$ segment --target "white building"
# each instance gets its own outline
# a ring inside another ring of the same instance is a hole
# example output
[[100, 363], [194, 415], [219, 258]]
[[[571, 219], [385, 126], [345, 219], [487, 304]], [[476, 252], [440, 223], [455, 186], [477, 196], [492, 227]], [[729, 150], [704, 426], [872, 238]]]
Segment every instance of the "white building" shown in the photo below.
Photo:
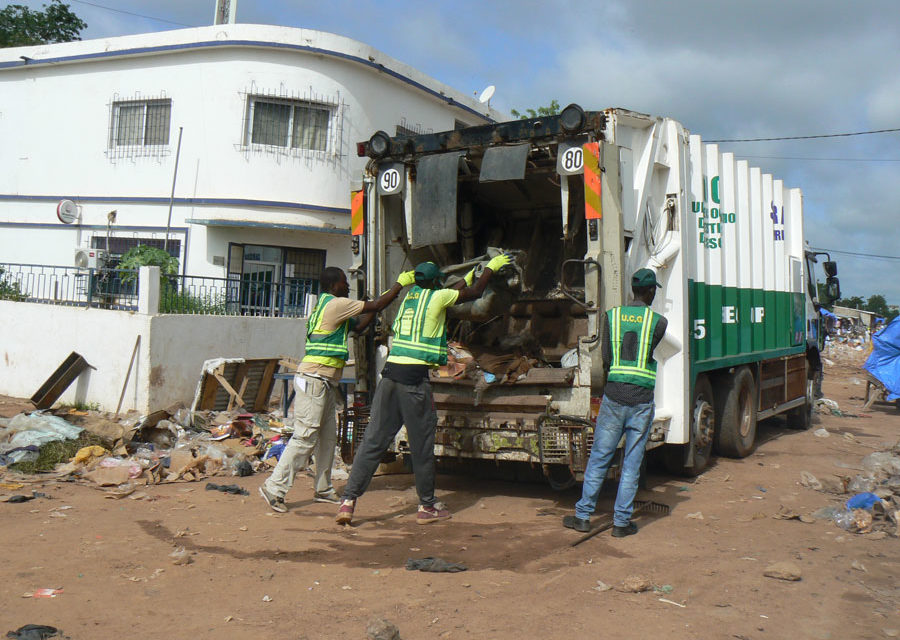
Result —
[[[499, 113], [360, 42], [332, 34], [295, 28], [233, 24], [0, 51], [0, 262], [72, 266], [74, 247], [108, 248], [113, 257], [140, 243], [164, 246], [180, 129], [183, 133], [174, 192], [168, 249], [180, 258], [184, 274], [313, 285], [324, 264], [343, 266], [350, 264], [350, 190], [358, 187], [366, 159], [358, 157], [356, 145], [380, 129], [390, 133], [439, 131], [504, 119]], [[57, 216], [57, 204], [64, 199], [75, 201], [81, 214], [74, 224], [63, 224]], [[115, 222], [108, 226], [108, 213], [116, 210]]]

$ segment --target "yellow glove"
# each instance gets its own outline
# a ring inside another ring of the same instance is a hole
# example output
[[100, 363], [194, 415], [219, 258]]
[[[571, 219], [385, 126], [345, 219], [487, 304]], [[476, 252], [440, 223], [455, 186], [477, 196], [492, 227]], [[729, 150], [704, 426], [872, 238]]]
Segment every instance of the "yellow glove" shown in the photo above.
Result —
[[403, 287], [411, 285], [415, 283], [415, 270], [409, 270], [411, 271], [406, 271], [399, 274], [396, 281]]
[[495, 272], [512, 262], [512, 257], [508, 254], [501, 254], [494, 257], [487, 263], [486, 268], [488, 268]]
[[474, 268], [468, 272], [463, 278], [467, 286], [472, 286], [473, 282], [474, 282], [475, 268]]

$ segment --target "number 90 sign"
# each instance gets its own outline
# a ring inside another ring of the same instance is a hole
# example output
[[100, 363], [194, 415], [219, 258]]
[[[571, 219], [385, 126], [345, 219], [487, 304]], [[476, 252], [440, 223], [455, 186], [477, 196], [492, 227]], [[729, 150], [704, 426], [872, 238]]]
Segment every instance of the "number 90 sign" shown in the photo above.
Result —
[[399, 193], [403, 190], [404, 184], [404, 174], [405, 172], [403, 164], [391, 164], [382, 168], [378, 180], [378, 191], [380, 195], [390, 195]]
[[558, 150], [557, 173], [561, 175], [574, 175], [583, 173], [584, 165], [583, 147], [581, 141], [563, 141], [558, 146]]

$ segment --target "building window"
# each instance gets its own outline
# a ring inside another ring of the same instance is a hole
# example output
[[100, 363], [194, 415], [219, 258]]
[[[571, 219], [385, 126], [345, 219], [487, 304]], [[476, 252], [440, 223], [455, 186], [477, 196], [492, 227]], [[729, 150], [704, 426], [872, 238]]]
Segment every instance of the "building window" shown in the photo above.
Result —
[[147, 246], [161, 249], [165, 246], [168, 254], [176, 258], [180, 258], [181, 252], [181, 240], [176, 238], [169, 238], [168, 243], [162, 238], [119, 237], [102, 235], [94, 235], [91, 239], [91, 248], [103, 250], [108, 252], [108, 258], [107, 267], [112, 268], [117, 268], [121, 258], [128, 250], [138, 246]]
[[160, 146], [169, 144], [171, 109], [171, 100], [149, 100], [141, 101], [115, 102], [113, 106], [114, 115], [113, 134], [110, 142], [111, 146]]
[[328, 146], [329, 130], [332, 110], [327, 106], [303, 101], [251, 96], [248, 105], [249, 112], [247, 138], [248, 144], [318, 151], [326, 151]]
[[294, 317], [307, 315], [312, 302], [312, 297], [320, 293], [319, 277], [325, 266], [326, 251], [322, 250], [270, 246], [246, 245], [231, 243], [229, 247], [229, 261], [227, 272], [230, 293], [228, 298], [239, 301], [241, 315], [281, 316]]

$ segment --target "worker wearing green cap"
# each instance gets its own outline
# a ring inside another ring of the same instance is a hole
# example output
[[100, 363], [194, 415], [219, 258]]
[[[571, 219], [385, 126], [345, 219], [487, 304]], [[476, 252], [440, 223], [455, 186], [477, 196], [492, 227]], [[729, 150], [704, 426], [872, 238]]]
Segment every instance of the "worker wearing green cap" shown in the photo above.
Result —
[[428, 374], [429, 370], [447, 363], [446, 312], [448, 307], [481, 297], [493, 273], [510, 263], [512, 258], [507, 254], [500, 254], [489, 261], [477, 281], [473, 284], [475, 268], [453, 288], [441, 288], [445, 275], [434, 262], [424, 262], [415, 267], [415, 284], [408, 292], [401, 305], [393, 326], [394, 337], [388, 358], [374, 394], [369, 422], [362, 441], [356, 453], [336, 519], [337, 524], [350, 524], [357, 499], [365, 492], [383, 455], [401, 427], [406, 425], [419, 504], [416, 521], [419, 525], [449, 519], [450, 514], [443, 503], [437, 502], [434, 494], [435, 476], [434, 443], [437, 421]]
[[575, 506], [575, 514], [563, 517], [563, 526], [582, 532], [590, 531], [590, 517], [594, 512], [601, 487], [622, 436], [625, 440], [622, 468], [614, 510], [612, 537], [623, 537], [637, 533], [637, 525], [630, 520], [647, 440], [654, 415], [654, 392], [657, 368], [653, 353], [666, 331], [667, 319], [649, 308], [660, 285], [653, 270], [642, 268], [633, 273], [631, 282], [634, 301], [631, 305], [611, 308], [607, 313], [601, 331], [601, 353], [607, 380], [595, 428], [592, 449], [585, 469], [582, 496]]

